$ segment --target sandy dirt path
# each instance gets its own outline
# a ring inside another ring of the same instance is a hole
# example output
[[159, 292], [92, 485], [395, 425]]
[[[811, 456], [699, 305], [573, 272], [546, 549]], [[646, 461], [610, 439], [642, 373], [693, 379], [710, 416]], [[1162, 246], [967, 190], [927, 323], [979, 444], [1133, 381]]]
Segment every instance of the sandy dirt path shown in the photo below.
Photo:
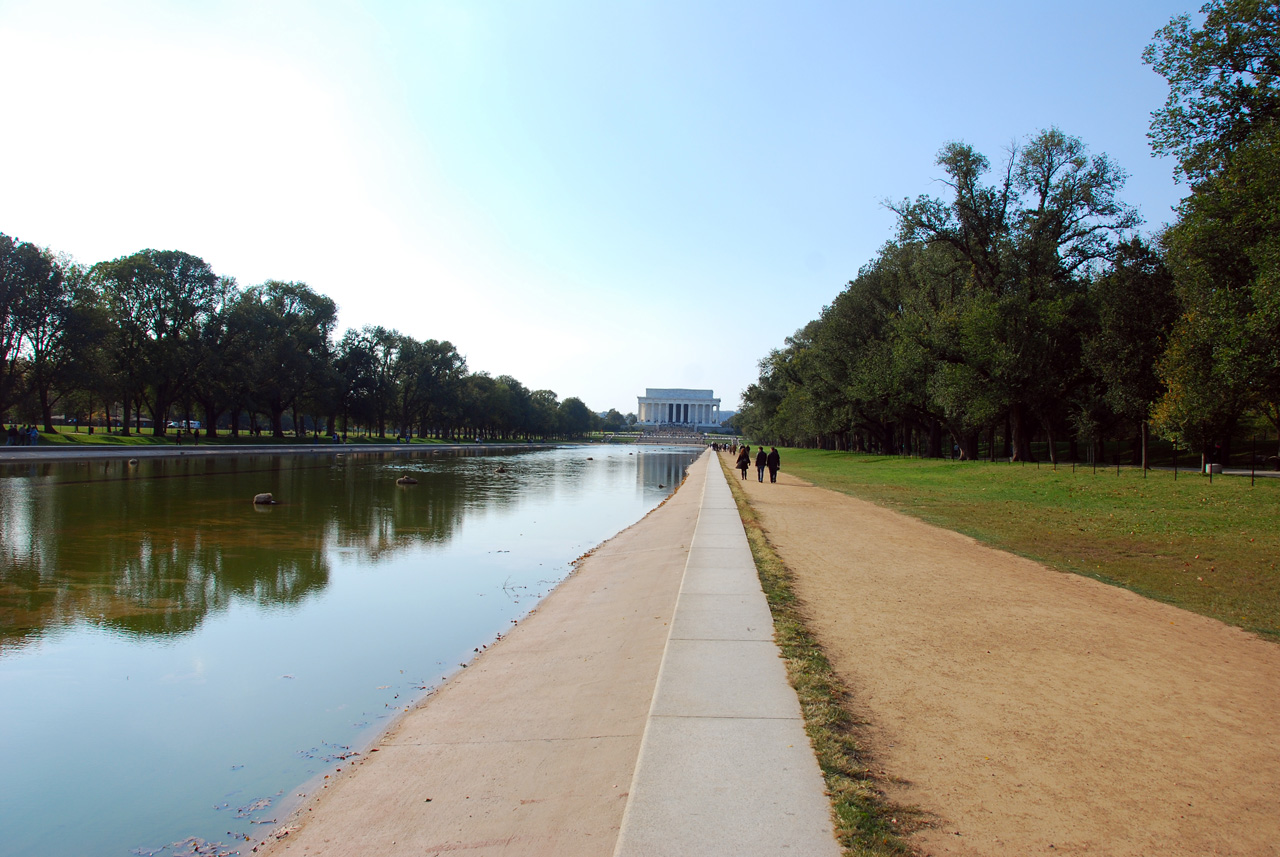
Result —
[[869, 723], [864, 736], [897, 801], [923, 809], [934, 822], [911, 839], [922, 854], [1280, 855], [1280, 647], [1214, 621], [1078, 576], [1061, 573], [894, 512], [781, 475], [777, 484], [755, 482], [754, 467], [745, 487], [773, 545], [796, 577], [796, 590], [817, 637], [854, 697], [855, 714]]
[[688, 477], [676, 494], [638, 523], [602, 545], [527, 618], [386, 734], [364, 761], [333, 777], [296, 815], [301, 827], [256, 849], [258, 854], [315, 855], [413, 855], [464, 854], [473, 857], [600, 857], [614, 850], [699, 509], [709, 455], [691, 466]]

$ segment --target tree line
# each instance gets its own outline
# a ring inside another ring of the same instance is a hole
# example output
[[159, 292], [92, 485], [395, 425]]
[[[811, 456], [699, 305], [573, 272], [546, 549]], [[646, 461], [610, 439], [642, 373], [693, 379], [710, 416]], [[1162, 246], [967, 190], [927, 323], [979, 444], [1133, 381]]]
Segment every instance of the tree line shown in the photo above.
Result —
[[[143, 413], [157, 435], [166, 434], [170, 421], [200, 421], [211, 436], [219, 424], [229, 424], [233, 436], [258, 425], [260, 415], [275, 438], [309, 429], [334, 434], [360, 429], [376, 435], [511, 438], [579, 436], [601, 426], [601, 420], [578, 398], [561, 399], [551, 390], [529, 390], [512, 376], [470, 372], [462, 355], [450, 341], [420, 340], [384, 326], [368, 326], [336, 336], [336, 303], [300, 282], [269, 281], [246, 289], [215, 273], [207, 262], [186, 252], [148, 250], [90, 266], [0, 233], [0, 419], [16, 414], [52, 433], [55, 411], [92, 426], [94, 415], [120, 411], [122, 433], [135, 433]], [[611, 411], [608, 427], [621, 428], [626, 420]]]
[[975, 457], [984, 442], [993, 455], [999, 431], [1006, 457], [1030, 460], [1032, 439], [1042, 440], [1056, 462], [1059, 441], [1093, 456], [1104, 438], [1133, 438], [1144, 464], [1148, 429], [1186, 449], [1227, 460], [1233, 438], [1252, 423], [1280, 426], [1280, 5], [1258, 0], [1215, 0], [1201, 8], [1205, 20], [1198, 30], [1184, 14], [1157, 32], [1143, 59], [1170, 83], [1167, 103], [1153, 114], [1149, 135], [1154, 153], [1176, 158], [1176, 176], [1190, 187], [1173, 223], [1149, 240], [1137, 235], [1138, 213], [1119, 199], [1126, 174], [1105, 155], [1091, 155], [1083, 142], [1054, 128], [1039, 132], [995, 162], [962, 141], [946, 145], [937, 156], [946, 192], [887, 204], [897, 217], [897, 233], [820, 314], [760, 361], [759, 379], [744, 391], [738, 430], [766, 442], [819, 447]]

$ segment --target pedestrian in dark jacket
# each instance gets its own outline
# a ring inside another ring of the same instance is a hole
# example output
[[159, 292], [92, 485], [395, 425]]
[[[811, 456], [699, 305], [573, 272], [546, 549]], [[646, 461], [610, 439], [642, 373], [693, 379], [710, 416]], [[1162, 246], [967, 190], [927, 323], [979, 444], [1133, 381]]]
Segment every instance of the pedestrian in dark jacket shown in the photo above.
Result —
[[750, 464], [749, 446], [742, 446], [739, 450], [736, 462], [736, 468], [740, 470], [742, 474], [742, 479], [745, 481]]
[[771, 483], [776, 483], [776, 478], [777, 472], [780, 468], [780, 457], [776, 447], [771, 447], [766, 460], [766, 465], [768, 469]]
[[762, 446], [755, 457], [755, 463], [758, 475], [758, 481], [762, 483], [764, 479], [764, 474], [767, 461], [767, 454]]

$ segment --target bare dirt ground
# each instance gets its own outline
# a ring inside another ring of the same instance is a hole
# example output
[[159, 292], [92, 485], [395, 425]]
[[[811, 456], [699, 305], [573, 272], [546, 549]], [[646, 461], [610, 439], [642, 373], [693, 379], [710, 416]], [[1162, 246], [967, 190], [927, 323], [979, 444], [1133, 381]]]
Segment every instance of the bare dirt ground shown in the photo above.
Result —
[[755, 482], [754, 467], [745, 486], [773, 545], [796, 577], [795, 586], [813, 630], [849, 690], [876, 768], [890, 783], [890, 799], [923, 810], [932, 823], [909, 839], [921, 854], [1280, 855], [1280, 646], [1203, 617], [980, 545], [972, 539], [781, 474], [777, 484]]

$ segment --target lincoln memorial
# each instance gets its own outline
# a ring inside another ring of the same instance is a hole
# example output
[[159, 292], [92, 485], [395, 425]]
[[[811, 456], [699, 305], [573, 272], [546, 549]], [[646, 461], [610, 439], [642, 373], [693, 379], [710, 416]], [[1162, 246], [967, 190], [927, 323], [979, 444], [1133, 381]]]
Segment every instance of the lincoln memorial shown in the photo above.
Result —
[[638, 397], [637, 419], [639, 424], [648, 426], [675, 425], [716, 427], [720, 425], [719, 399], [714, 397], [712, 390], [678, 389], [663, 389], [647, 388], [645, 396]]

